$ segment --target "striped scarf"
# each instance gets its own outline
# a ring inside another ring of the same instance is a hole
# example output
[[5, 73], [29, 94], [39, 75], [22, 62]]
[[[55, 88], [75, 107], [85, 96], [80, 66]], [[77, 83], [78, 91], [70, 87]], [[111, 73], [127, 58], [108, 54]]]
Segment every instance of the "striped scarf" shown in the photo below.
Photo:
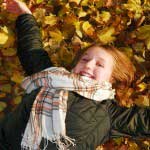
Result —
[[22, 140], [21, 145], [22, 149], [38, 150], [42, 138], [46, 139], [45, 142], [45, 149], [47, 146], [49, 141], [56, 143], [58, 150], [67, 150], [70, 145], [74, 145], [75, 141], [66, 135], [65, 119], [66, 117], [67, 107], [68, 91], [73, 91], [86, 98], [98, 101], [101, 101], [105, 99], [113, 99], [115, 91], [112, 88], [110, 83], [106, 82], [100, 85], [97, 81], [84, 76], [82, 76], [69, 72], [63, 68], [57, 67], [52, 67], [40, 72], [32, 75], [25, 78], [21, 86], [26, 90], [26, 94], [40, 87], [40, 91], [36, 97], [31, 110], [29, 120], [26, 127]]

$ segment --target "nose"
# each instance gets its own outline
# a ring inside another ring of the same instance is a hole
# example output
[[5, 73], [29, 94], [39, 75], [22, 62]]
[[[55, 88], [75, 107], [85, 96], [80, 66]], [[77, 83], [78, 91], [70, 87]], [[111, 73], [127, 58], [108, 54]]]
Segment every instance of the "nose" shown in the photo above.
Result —
[[89, 60], [85, 63], [85, 68], [88, 69], [93, 69], [95, 64], [95, 60], [93, 59]]

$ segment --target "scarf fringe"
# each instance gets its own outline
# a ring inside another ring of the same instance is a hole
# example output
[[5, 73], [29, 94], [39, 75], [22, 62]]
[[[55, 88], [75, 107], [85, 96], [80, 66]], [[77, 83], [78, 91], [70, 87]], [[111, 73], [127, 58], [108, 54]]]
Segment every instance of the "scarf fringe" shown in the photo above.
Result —
[[[71, 146], [75, 146], [75, 139], [71, 138], [67, 136], [64, 136], [60, 137], [61, 138], [55, 140], [51, 140], [47, 138], [44, 138], [44, 148], [43, 146], [42, 150], [46, 150], [47, 147], [49, 142], [54, 143], [55, 143], [58, 150], [69, 150], [68, 148]], [[27, 147], [25, 143], [22, 143], [21, 148], [21, 150], [40, 150], [40, 149], [39, 145], [35, 146], [34, 144], [33, 146], [32, 140], [30, 144], [29, 142]], [[30, 139], [32, 138], [28, 138], [28, 140]]]

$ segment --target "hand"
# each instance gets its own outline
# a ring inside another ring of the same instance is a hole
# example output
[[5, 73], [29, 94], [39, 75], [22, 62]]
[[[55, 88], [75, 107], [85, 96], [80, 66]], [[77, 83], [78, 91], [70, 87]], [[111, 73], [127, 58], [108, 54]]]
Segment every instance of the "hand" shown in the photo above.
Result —
[[3, 3], [3, 7], [5, 7], [6, 11], [10, 12], [11, 13], [16, 14], [18, 16], [22, 14], [32, 14], [32, 13], [25, 3], [22, 2], [18, 0], [4, 0]]

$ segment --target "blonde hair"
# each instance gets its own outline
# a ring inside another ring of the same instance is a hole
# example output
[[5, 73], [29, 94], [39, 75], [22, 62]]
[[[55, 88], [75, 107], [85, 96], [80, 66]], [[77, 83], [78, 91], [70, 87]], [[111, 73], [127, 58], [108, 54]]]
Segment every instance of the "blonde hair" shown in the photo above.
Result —
[[[134, 79], [135, 74], [135, 70], [134, 66], [128, 57], [121, 51], [113, 46], [104, 45], [98, 44], [94, 44], [85, 49], [84, 52], [89, 48], [92, 47], [99, 47], [103, 49], [109, 53], [113, 57], [114, 61], [114, 65], [112, 75], [112, 84], [114, 89], [115, 87], [116, 91], [116, 96], [117, 100], [121, 101], [124, 95], [123, 96], [124, 91], [130, 87]], [[78, 61], [81, 56], [81, 53], [78, 57]]]

